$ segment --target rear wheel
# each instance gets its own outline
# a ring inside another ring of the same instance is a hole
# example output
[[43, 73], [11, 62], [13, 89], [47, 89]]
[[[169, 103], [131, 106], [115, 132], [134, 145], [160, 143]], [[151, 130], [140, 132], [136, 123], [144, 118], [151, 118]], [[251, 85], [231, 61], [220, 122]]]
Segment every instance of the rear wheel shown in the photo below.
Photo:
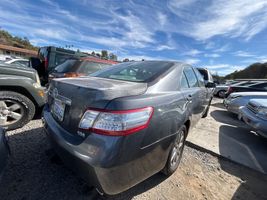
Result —
[[175, 172], [179, 165], [182, 157], [182, 155], [184, 148], [187, 131], [187, 130], [186, 126], [183, 125], [180, 129], [178, 133], [174, 143], [170, 151], [168, 159], [166, 164], [163, 170], [162, 171], [164, 174], [169, 176]]
[[226, 91], [225, 90], [221, 90], [217, 93], [218, 97], [222, 98], [226, 97], [225, 96]]
[[30, 99], [25, 96], [15, 92], [9, 91], [1, 91], [0, 94], [0, 126], [5, 128], [8, 130], [16, 129], [21, 127], [30, 121], [33, 117], [35, 113], [35, 107], [33, 103]]

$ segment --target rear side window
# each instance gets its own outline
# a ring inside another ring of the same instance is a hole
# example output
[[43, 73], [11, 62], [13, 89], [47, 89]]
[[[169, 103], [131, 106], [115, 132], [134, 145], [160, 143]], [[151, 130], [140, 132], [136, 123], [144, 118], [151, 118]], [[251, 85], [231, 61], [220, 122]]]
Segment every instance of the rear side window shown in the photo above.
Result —
[[78, 67], [76, 71], [78, 73], [84, 74], [87, 75], [91, 74], [95, 72], [103, 69], [111, 65], [107, 64], [101, 63], [89, 61], [85, 61], [81, 63], [80, 66], [76, 66]]
[[56, 72], [61, 73], [72, 72], [72, 68], [75, 63], [76, 61], [77, 63], [77, 60], [69, 59], [67, 60], [61, 64], [57, 66], [54, 70]]
[[65, 61], [71, 56], [63, 54], [56, 53], [54, 65], [56, 66], [63, 63]]
[[118, 64], [103, 70], [97, 72], [93, 74], [92, 75], [92, 76], [105, 78], [112, 79], [129, 81], [136, 82], [150, 82], [154, 80], [169, 69], [170, 69], [173, 64], [172, 63], [164, 62], [128, 62], [126, 63]]
[[195, 87], [199, 87], [197, 78], [194, 71], [193, 71], [192, 67], [186, 67], [184, 70], [185, 75], [188, 81], [190, 88]]

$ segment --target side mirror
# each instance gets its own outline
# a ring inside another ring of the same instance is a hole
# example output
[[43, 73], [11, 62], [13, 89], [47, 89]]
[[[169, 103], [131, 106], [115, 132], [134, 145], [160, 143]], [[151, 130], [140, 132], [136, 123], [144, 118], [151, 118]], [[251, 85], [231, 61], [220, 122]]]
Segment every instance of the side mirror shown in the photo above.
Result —
[[205, 87], [206, 85], [206, 88], [215, 88], [216, 86], [217, 85], [213, 82], [210, 82], [206, 83]]

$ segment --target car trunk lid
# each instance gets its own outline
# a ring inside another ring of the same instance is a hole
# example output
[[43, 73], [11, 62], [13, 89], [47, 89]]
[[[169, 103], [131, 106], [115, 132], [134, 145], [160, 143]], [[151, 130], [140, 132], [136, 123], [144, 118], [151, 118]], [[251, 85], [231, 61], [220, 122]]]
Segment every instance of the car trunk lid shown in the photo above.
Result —
[[[146, 91], [147, 87], [147, 83], [140, 83], [123, 81], [108, 79], [93, 77], [83, 77], [79, 78], [68, 78], [53, 80], [50, 87], [49, 91], [49, 95], [48, 102], [50, 107], [52, 111], [53, 116], [61, 126], [72, 134], [76, 134], [78, 130], [78, 126], [81, 118], [86, 109], [93, 108], [104, 109], [111, 100], [120, 97], [138, 95], [142, 94]], [[63, 107], [63, 109], [56, 110], [60, 107]], [[62, 118], [58, 117], [62, 115]]]

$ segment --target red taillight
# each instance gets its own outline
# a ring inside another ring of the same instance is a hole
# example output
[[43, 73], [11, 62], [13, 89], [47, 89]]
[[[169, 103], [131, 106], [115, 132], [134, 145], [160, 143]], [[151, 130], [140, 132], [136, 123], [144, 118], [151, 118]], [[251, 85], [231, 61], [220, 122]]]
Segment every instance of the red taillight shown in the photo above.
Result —
[[89, 109], [85, 112], [83, 116], [79, 125], [79, 129], [90, 131], [99, 134], [114, 136], [123, 136], [128, 135], [146, 128], [148, 127], [150, 120], [153, 114], [153, 109], [154, 108], [150, 107], [143, 108], [130, 110], [111, 111], [109, 110]]
[[233, 92], [233, 88], [232, 87], [228, 87], [228, 89], [227, 93], [232, 93]]
[[44, 62], [45, 70], [48, 70], [48, 58], [45, 58]]

